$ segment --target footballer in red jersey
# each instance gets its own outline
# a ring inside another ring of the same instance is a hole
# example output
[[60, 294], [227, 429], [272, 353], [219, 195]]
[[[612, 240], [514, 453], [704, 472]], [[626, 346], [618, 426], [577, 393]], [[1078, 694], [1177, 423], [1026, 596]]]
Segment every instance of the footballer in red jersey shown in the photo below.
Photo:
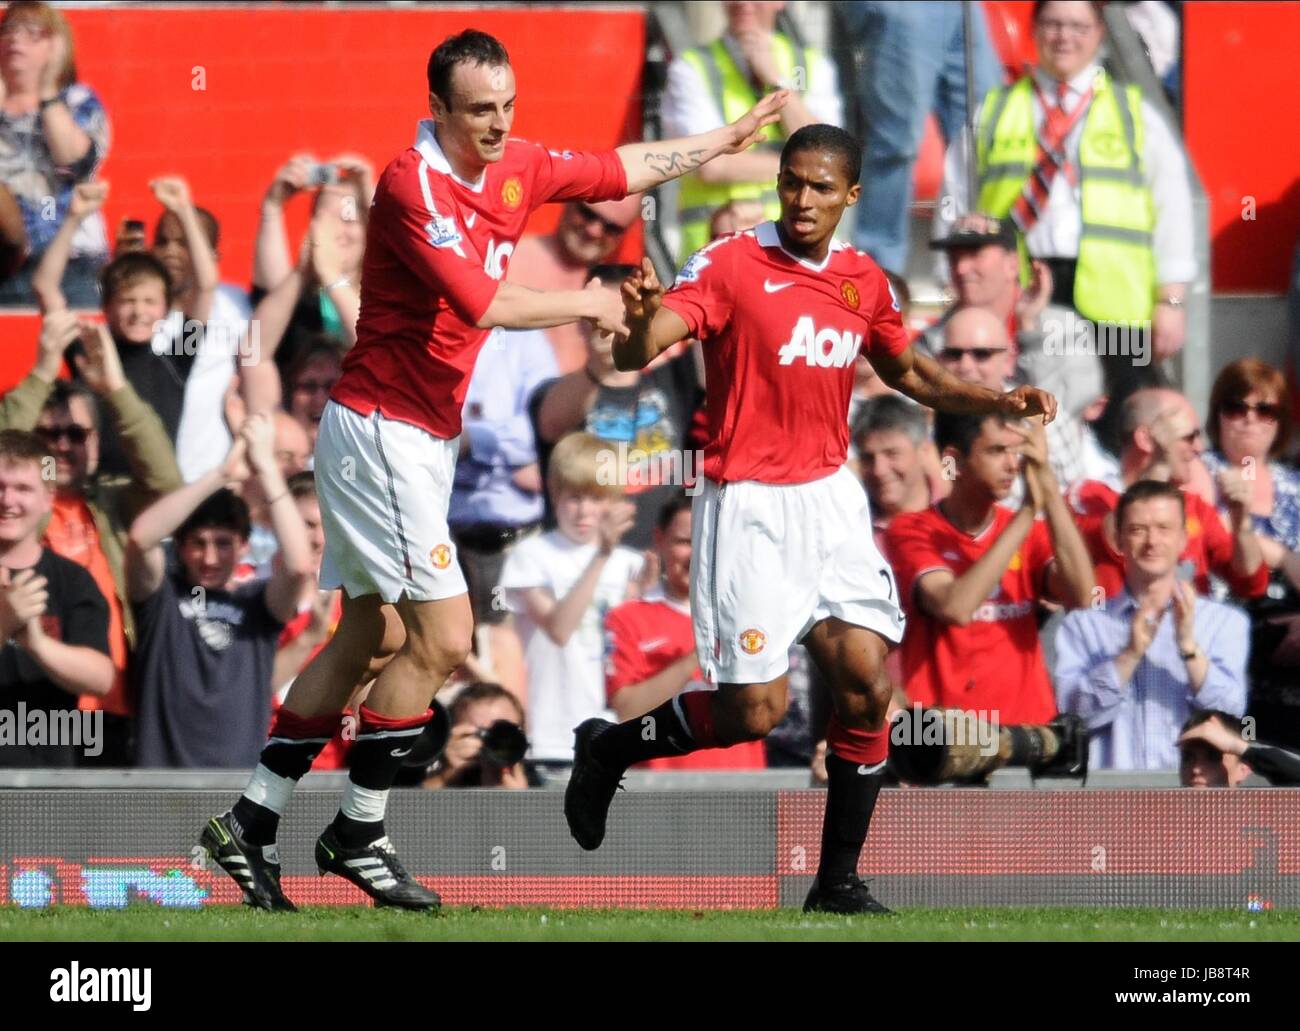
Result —
[[474, 621], [447, 520], [468, 379], [489, 333], [496, 327], [544, 328], [589, 318], [607, 332], [626, 335], [620, 298], [594, 281], [586, 290], [539, 292], [502, 281], [530, 212], [546, 202], [610, 200], [653, 188], [722, 155], [743, 152], [779, 117], [789, 93], [774, 91], [732, 124], [701, 135], [589, 153], [558, 150], [509, 137], [515, 113], [515, 79], [506, 50], [496, 39], [474, 29], [445, 39], [432, 53], [427, 68], [430, 119], [419, 123], [414, 144], [395, 158], [380, 176], [368, 220], [357, 336], [322, 416], [313, 464], [326, 540], [321, 587], [344, 589], [343, 615], [333, 638], [294, 681], [248, 786], [231, 811], [209, 821], [200, 842], [243, 889], [246, 902], [264, 909], [292, 910], [280, 887], [276, 831], [294, 787], [338, 725], [344, 704], [362, 677], [379, 672], [362, 706], [350, 758], [350, 774], [341, 809], [315, 845], [317, 867], [348, 879], [381, 904], [420, 910], [438, 907], [438, 896], [404, 872], [382, 823], [389, 792], [402, 762], [431, 716], [431, 697], [470, 650]]
[[834, 712], [828, 731], [828, 793], [819, 866], [805, 908], [849, 913], [883, 911], [855, 872], [888, 755], [886, 715], [892, 688], [882, 670], [888, 648], [902, 638], [903, 618], [892, 573], [874, 544], [866, 492], [845, 467], [848, 439], [847, 417], [857, 355], [864, 354], [887, 384], [931, 407], [976, 413], [1054, 416], [1054, 398], [1028, 386], [1004, 394], [960, 381], [911, 348], [885, 274], [869, 257], [832, 239], [843, 212], [860, 197], [860, 143], [840, 128], [817, 123], [796, 130], [784, 144], [777, 183], [781, 218], [714, 241], [689, 259], [666, 294], [649, 262], [622, 285], [630, 336], [613, 344], [619, 369], [641, 368], [682, 338], [698, 337], [704, 350], [709, 431], [700, 490], [694, 502], [691, 604], [699, 659], [716, 691], [689, 691], [638, 719], [616, 725], [593, 719], [577, 728], [574, 767], [565, 798], [566, 820], [581, 848], [594, 849], [603, 841], [608, 810], [624, 770], [635, 762], [766, 737], [785, 712], [789, 645], [804, 643], [830, 686]]

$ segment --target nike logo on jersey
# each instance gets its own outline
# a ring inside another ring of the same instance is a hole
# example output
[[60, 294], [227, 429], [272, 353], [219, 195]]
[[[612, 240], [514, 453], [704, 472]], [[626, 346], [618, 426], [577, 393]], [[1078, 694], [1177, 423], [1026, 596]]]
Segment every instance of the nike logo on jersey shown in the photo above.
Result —
[[830, 328], [818, 330], [810, 316], [800, 316], [789, 341], [782, 345], [779, 352], [779, 364], [787, 366], [802, 358], [808, 366], [843, 368], [853, 363], [861, 346], [863, 336], [847, 330], [842, 331]]
[[474, 226], [477, 216], [477, 212], [474, 212], [466, 217], [465, 222], [467, 228], [471, 228]]
[[649, 652], [661, 647], [669, 643], [669, 638], [659, 638], [648, 641], [640, 642], [638, 647], [644, 652]]
[[775, 283], [765, 279], [764, 284], [764, 289], [766, 293], [775, 293], [787, 287], [794, 285], [793, 282]]

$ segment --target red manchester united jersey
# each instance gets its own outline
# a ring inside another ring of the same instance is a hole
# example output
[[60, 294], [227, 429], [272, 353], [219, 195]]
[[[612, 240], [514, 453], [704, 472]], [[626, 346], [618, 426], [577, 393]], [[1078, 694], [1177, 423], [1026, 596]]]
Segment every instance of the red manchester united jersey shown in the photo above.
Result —
[[913, 703], [992, 712], [1001, 724], [1045, 723], [1058, 712], [1040, 644], [1035, 608], [1044, 590], [1044, 573], [1053, 556], [1050, 534], [1042, 521], [1036, 522], [1012, 559], [991, 596], [976, 609], [967, 627], [935, 620], [914, 602], [914, 585], [928, 571], [947, 570], [960, 577], [986, 552], [1015, 516], [1000, 505], [993, 508], [994, 522], [977, 537], [958, 530], [936, 506], [924, 511], [896, 515], [886, 532], [886, 551], [895, 572], [908, 624], [902, 647], [905, 692]]
[[356, 346], [344, 358], [342, 374], [332, 393], [333, 399], [366, 416], [377, 409], [386, 417], [414, 424], [441, 438], [455, 438], [461, 431], [461, 410], [470, 374], [489, 331], [475, 326], [491, 303], [529, 214], [544, 202], [576, 199], [599, 201], [624, 197], [627, 175], [614, 151], [594, 153], [554, 152], [534, 143], [509, 139], [502, 160], [488, 165], [475, 183], [465, 182], [454, 174], [433, 133], [432, 121], [420, 122], [416, 143], [388, 164], [378, 183], [368, 225]]
[[[606, 617], [606, 693], [611, 702], [617, 693], [627, 687], [640, 683], [661, 672], [683, 656], [695, 652], [694, 636], [688, 604], [669, 601], [661, 587], [655, 587], [643, 599], [626, 602], [611, 610]], [[757, 769], [766, 767], [765, 750], [762, 741], [753, 741], [727, 747], [703, 749], [686, 755], [654, 759], [639, 765], [646, 769], [677, 770]], [[706, 683], [697, 667], [693, 679], [700, 684]]]
[[820, 266], [784, 251], [774, 222], [708, 244], [687, 261], [663, 300], [704, 344], [707, 386], [708, 437], [702, 473], [716, 482], [751, 480], [777, 484], [808, 482], [831, 474], [846, 461], [849, 431], [847, 419], [857, 354], [897, 356], [909, 343], [897, 302], [882, 271], [869, 256], [836, 242]]

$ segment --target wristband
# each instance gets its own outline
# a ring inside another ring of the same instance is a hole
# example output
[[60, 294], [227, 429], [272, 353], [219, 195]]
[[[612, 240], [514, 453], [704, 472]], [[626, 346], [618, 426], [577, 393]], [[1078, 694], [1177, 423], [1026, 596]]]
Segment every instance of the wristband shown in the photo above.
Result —
[[38, 110], [42, 115], [47, 108], [55, 104], [63, 103], [63, 98], [61, 94], [54, 97], [38, 101]]
[[1184, 652], [1180, 650], [1180, 658], [1185, 662], [1189, 662], [1194, 660], [1200, 656], [1200, 651], [1198, 646], [1194, 646], [1190, 651]]

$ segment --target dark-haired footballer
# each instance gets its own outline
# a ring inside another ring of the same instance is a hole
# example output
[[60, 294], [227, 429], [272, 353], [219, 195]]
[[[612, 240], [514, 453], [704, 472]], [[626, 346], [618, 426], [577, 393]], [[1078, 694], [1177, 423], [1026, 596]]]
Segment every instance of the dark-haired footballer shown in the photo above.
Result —
[[840, 218], [859, 199], [860, 143], [831, 125], [814, 124], [795, 131], [783, 148], [777, 185], [782, 218], [715, 241], [690, 257], [666, 294], [648, 262], [622, 286], [630, 338], [614, 342], [619, 369], [642, 368], [666, 348], [691, 335], [703, 341], [710, 436], [703, 463], [703, 488], [694, 501], [691, 605], [698, 658], [715, 691], [685, 692], [629, 723], [588, 720], [577, 729], [575, 765], [564, 806], [571, 833], [584, 849], [596, 849], [604, 838], [607, 812], [625, 769], [636, 762], [765, 737], [785, 713], [789, 647], [798, 640], [806, 646], [831, 687], [834, 713], [828, 732], [829, 786], [818, 874], [804, 908], [848, 913], [886, 912], [855, 873], [887, 759], [886, 711], [892, 689], [882, 667], [889, 646], [901, 640], [904, 623], [891, 570], [873, 543], [867, 496], [845, 465], [855, 358], [863, 352], [885, 382], [922, 403], [945, 410], [1055, 415], [1055, 399], [1029, 386], [1002, 394], [960, 381], [909, 347], [897, 302], [881, 269], [867, 255], [832, 239]]
[[419, 122], [414, 143], [391, 161], [379, 178], [368, 223], [356, 344], [347, 355], [319, 424], [314, 469], [326, 540], [320, 587], [344, 589], [343, 613], [335, 635], [294, 681], [247, 788], [230, 812], [210, 820], [201, 842], [242, 886], [251, 905], [280, 911], [294, 908], [279, 887], [276, 831], [294, 788], [339, 725], [344, 706], [364, 673], [383, 665], [363, 705], [341, 809], [318, 840], [314, 855], [320, 871], [341, 875], [382, 904], [433, 910], [440, 897], [405, 871], [384, 828], [387, 799], [404, 757], [430, 718], [430, 699], [470, 651], [474, 620], [447, 519], [462, 426], [461, 411], [475, 362], [493, 327], [546, 328], [586, 318], [610, 333], [625, 333], [620, 299], [607, 290], [534, 291], [502, 280], [530, 213], [547, 202], [612, 200], [653, 188], [722, 155], [746, 150], [776, 119], [789, 94], [773, 92], [730, 125], [690, 138], [630, 144], [600, 152], [557, 151], [509, 136], [515, 115], [516, 81], [506, 50], [496, 38], [472, 29], [447, 38], [432, 52], [427, 67], [429, 120]]

